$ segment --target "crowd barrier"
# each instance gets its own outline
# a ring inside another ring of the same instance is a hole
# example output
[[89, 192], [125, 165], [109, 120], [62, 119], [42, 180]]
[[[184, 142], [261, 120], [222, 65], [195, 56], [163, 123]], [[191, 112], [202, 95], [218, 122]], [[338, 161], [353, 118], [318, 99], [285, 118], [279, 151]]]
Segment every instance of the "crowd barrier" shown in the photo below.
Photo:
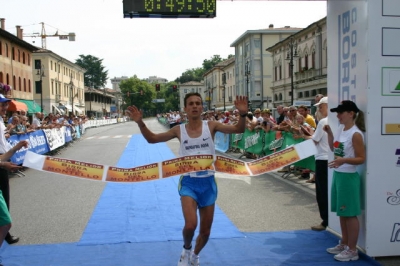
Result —
[[[219, 132], [216, 133], [214, 141], [215, 143], [215, 149], [220, 152], [224, 153], [231, 149], [239, 149], [245, 153], [255, 154], [258, 157], [263, 157], [282, 150], [305, 140], [301, 138], [295, 139], [291, 132], [277, 131], [272, 131], [266, 132], [262, 130], [254, 131], [249, 131], [247, 128], [243, 134], [226, 134]], [[315, 171], [315, 158], [313, 155], [293, 164], [294, 166], [312, 170], [310, 171]], [[159, 122], [164, 125], [168, 125], [166, 118], [160, 117]]]
[[[301, 138], [295, 139], [291, 132], [277, 131], [272, 131], [266, 132], [262, 130], [256, 131], [249, 131], [247, 128], [244, 133], [240, 134], [230, 134], [229, 138], [224, 138], [224, 139], [229, 139], [229, 146], [232, 148], [237, 148], [244, 151], [253, 154], [255, 154], [259, 157], [267, 156], [271, 154], [282, 150], [288, 147], [299, 143], [305, 140]], [[312, 170], [315, 171], [315, 157], [311, 156], [304, 159], [293, 164], [294, 166]], [[224, 135], [223, 133], [217, 132], [216, 137], [221, 134]], [[225, 142], [222, 147], [226, 147]], [[217, 150], [221, 150], [220, 149], [216, 147]], [[219, 141], [218, 145], [221, 145]]]
[[96, 127], [114, 124], [123, 122], [126, 120], [123, 118], [116, 119], [89, 120], [79, 126], [74, 126], [74, 128], [68, 126], [64, 126], [59, 128], [47, 129], [42, 129], [32, 132], [25, 134], [18, 135], [14, 135], [10, 136], [7, 140], [12, 146], [16, 145], [19, 141], [24, 140], [28, 141], [28, 148], [22, 148], [18, 151], [10, 158], [11, 162], [19, 165], [23, 163], [25, 155], [28, 150], [38, 154], [46, 154], [59, 148], [69, 143], [75, 139], [78, 139], [82, 136], [80, 135], [85, 133], [85, 130], [92, 127]]

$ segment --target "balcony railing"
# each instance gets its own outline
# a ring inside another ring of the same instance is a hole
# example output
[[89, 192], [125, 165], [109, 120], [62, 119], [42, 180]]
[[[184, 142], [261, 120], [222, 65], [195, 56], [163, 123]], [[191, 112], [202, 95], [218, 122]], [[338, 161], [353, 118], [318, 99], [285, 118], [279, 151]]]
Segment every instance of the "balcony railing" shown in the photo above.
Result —
[[302, 83], [313, 80], [314, 79], [318, 76], [318, 72], [316, 69], [312, 68], [306, 70], [304, 70], [297, 72], [293, 73], [295, 74], [295, 79], [296, 83]]

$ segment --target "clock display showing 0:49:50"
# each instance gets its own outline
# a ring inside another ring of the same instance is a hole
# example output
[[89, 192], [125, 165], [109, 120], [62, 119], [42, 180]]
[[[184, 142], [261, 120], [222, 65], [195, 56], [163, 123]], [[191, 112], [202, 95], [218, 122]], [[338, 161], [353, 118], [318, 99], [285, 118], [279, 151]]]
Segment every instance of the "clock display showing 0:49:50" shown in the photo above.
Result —
[[166, 14], [171, 13], [179, 15], [180, 14], [198, 15], [205, 14], [209, 14], [215, 16], [216, 10], [216, 0], [144, 0], [144, 11], [151, 13], [158, 13], [158, 12]]

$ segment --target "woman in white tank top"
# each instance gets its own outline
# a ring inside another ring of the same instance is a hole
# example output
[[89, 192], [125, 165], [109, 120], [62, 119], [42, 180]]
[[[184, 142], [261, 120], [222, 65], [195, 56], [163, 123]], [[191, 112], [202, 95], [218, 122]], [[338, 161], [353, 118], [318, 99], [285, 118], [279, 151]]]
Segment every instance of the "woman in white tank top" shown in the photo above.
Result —
[[334, 160], [328, 163], [329, 167], [334, 169], [331, 191], [331, 211], [336, 212], [340, 219], [342, 238], [338, 246], [326, 249], [328, 253], [335, 254], [334, 259], [341, 261], [349, 261], [358, 260], [358, 252], [356, 247], [358, 239], [359, 229], [359, 221], [357, 217], [361, 212], [361, 182], [359, 174], [356, 170], [356, 166], [364, 163], [366, 155], [365, 151], [364, 142], [363, 131], [365, 131], [364, 114], [358, 108], [354, 102], [346, 100], [341, 102], [341, 104], [335, 108], [331, 109], [331, 112], [337, 112], [337, 117], [341, 126], [339, 126], [337, 134], [334, 137], [329, 125], [325, 125], [324, 129], [328, 135], [328, 140], [330, 148], [334, 153]]

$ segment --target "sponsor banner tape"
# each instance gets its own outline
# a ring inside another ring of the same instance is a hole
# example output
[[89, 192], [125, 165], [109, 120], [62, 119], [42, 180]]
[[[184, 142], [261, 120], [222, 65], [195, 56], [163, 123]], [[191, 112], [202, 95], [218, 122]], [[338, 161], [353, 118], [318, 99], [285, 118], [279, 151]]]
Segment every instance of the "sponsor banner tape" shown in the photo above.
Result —
[[255, 176], [276, 170], [316, 154], [316, 148], [313, 140], [307, 140], [298, 144], [290, 146], [285, 149], [280, 151], [253, 161], [247, 162], [219, 155], [197, 155], [180, 157], [169, 160], [131, 168], [124, 168], [85, 162], [42, 155], [27, 150], [24, 160], [23, 166], [42, 171], [79, 178], [97, 181], [112, 182], [137, 182], [148, 181], [200, 171], [214, 171], [229, 174], [245, 176]]

